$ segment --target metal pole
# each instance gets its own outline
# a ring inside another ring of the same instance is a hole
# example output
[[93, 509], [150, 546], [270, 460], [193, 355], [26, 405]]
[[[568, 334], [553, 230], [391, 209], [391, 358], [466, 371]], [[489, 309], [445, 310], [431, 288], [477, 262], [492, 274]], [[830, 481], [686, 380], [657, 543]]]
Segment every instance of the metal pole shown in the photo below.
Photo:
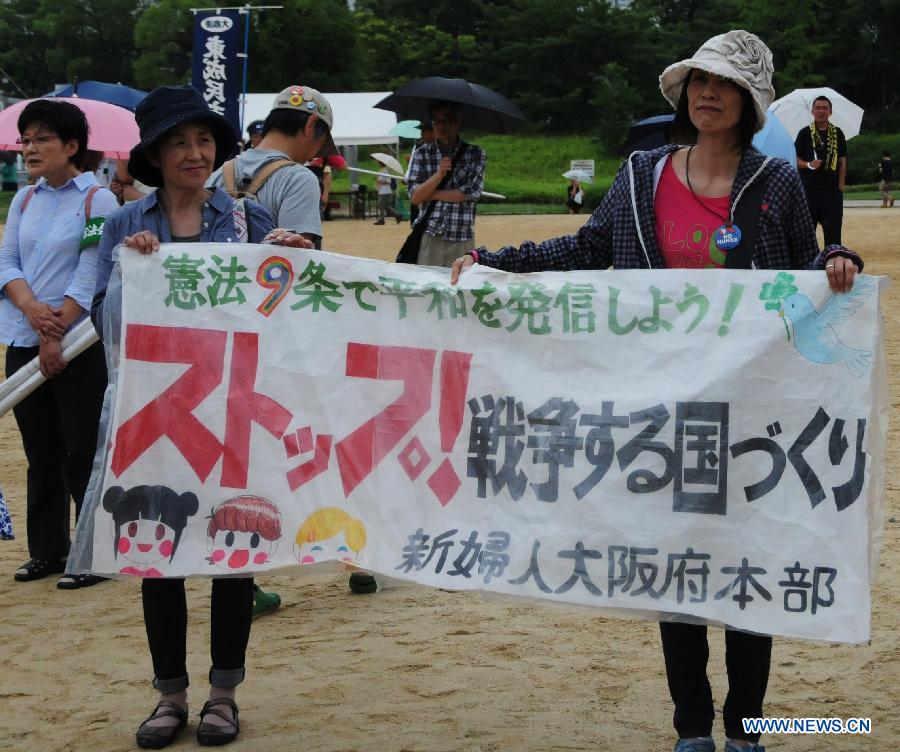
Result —
[[245, 114], [248, 78], [249, 42], [250, 21], [251, 17], [249, 3], [241, 13], [245, 14], [245, 27], [244, 50], [242, 91], [241, 104], [240, 129], [241, 139], [243, 139], [245, 124]]

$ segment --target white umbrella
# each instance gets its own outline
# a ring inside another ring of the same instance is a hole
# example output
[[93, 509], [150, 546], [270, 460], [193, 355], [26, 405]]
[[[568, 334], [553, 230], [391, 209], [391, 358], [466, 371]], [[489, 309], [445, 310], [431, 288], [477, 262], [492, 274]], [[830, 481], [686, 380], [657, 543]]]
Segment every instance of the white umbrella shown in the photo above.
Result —
[[793, 139], [804, 128], [808, 128], [812, 122], [811, 108], [817, 96], [826, 96], [832, 102], [832, 114], [829, 121], [842, 130], [845, 137], [849, 139], [859, 134], [864, 110], [833, 89], [826, 87], [797, 89], [772, 103], [769, 109], [778, 119]]
[[401, 175], [404, 175], [404, 169], [398, 160], [389, 154], [381, 153], [373, 153], [371, 157], [385, 166]]
[[579, 183], [592, 184], [593, 180], [592, 176], [586, 171], [578, 169], [571, 169], [562, 174], [563, 178], [577, 180]]
[[[0, 384], [0, 416], [4, 415], [17, 404], [47, 380], [40, 371], [38, 358], [34, 358], [11, 376]], [[75, 358], [99, 339], [90, 319], [86, 318], [66, 334], [61, 341], [63, 358], [68, 362]]]

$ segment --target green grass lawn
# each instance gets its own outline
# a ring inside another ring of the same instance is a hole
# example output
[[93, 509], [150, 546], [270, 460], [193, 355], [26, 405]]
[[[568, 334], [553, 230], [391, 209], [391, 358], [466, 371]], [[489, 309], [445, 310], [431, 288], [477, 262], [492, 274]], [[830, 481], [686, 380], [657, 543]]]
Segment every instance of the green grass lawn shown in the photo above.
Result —
[[[478, 205], [478, 214], [535, 214], [564, 213], [567, 181], [560, 175], [569, 168], [571, 159], [594, 159], [596, 174], [594, 183], [585, 187], [585, 214], [597, 206], [609, 187], [621, 162], [619, 156], [603, 155], [589, 137], [563, 136], [554, 137], [484, 134], [467, 134], [466, 139], [483, 147], [487, 153], [485, 190], [507, 196], [505, 201], [485, 200]], [[849, 186], [844, 198], [851, 199], [881, 199], [875, 184]], [[371, 153], [385, 150], [385, 146], [372, 146], [359, 149], [359, 167], [376, 170], [380, 167], [371, 157]], [[347, 171], [335, 173], [332, 189], [338, 193], [350, 189], [350, 176]], [[0, 193], [0, 222], [4, 222], [13, 193]], [[375, 176], [359, 174], [359, 182], [374, 191]], [[401, 150], [401, 162], [405, 165], [410, 153], [407, 140]]]
[[[484, 190], [502, 194], [510, 204], [558, 204], [565, 211], [566, 186], [569, 182], [560, 175], [570, 168], [570, 161], [574, 159], [595, 159], [596, 176], [594, 184], [585, 186], [586, 202], [589, 207], [596, 205], [608, 189], [621, 160], [600, 154], [595, 144], [588, 137], [570, 136], [566, 137], [504, 136], [493, 134], [467, 134], [466, 139], [484, 148], [487, 154]], [[370, 156], [371, 152], [383, 151], [384, 147], [360, 148], [359, 168], [378, 170], [378, 165]], [[350, 186], [349, 172], [340, 172], [335, 175], [333, 186], [334, 191], [348, 191]], [[360, 174], [358, 181], [374, 190], [375, 176]], [[405, 165], [409, 157], [409, 148], [404, 146], [401, 150], [401, 162]]]

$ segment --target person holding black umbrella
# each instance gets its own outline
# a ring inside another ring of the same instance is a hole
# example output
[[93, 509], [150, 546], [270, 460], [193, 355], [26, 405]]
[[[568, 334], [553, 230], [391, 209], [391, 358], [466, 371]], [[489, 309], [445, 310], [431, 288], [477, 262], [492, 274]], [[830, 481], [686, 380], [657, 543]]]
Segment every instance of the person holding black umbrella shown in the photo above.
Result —
[[483, 148], [464, 142], [459, 136], [463, 118], [458, 104], [448, 101], [434, 100], [429, 105], [428, 116], [434, 131], [434, 141], [417, 148], [411, 163], [408, 178], [408, 192], [413, 205], [420, 208], [416, 223], [426, 222], [418, 256], [418, 264], [449, 267], [456, 258], [471, 248], [474, 237], [475, 205], [482, 192], [486, 157]]

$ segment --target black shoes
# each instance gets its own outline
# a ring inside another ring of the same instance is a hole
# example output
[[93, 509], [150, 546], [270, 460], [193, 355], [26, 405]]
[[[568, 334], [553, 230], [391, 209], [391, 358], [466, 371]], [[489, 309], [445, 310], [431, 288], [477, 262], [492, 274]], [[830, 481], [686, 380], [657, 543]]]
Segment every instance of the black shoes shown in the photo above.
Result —
[[[151, 715], [140, 725], [136, 735], [136, 743], [140, 748], [161, 749], [173, 743], [181, 730], [186, 726], [188, 715], [186, 709], [166, 700], [161, 700]], [[162, 717], [175, 717], [179, 722], [172, 726], [159, 727], [147, 726], [147, 722]]]
[[24, 582], [38, 580], [53, 574], [64, 573], [66, 565], [66, 558], [50, 560], [32, 558], [21, 566], [14, 574], [15, 581]]
[[[226, 697], [208, 700], [200, 711], [200, 717], [201, 721], [197, 728], [196, 734], [198, 743], [202, 746], [222, 746], [235, 740], [239, 734], [240, 726], [238, 715], [238, 707], [234, 701]], [[228, 722], [229, 725], [223, 726], [206, 723], [202, 719], [210, 713]], [[230, 717], [215, 706], [228, 706], [232, 711], [234, 717]]]

